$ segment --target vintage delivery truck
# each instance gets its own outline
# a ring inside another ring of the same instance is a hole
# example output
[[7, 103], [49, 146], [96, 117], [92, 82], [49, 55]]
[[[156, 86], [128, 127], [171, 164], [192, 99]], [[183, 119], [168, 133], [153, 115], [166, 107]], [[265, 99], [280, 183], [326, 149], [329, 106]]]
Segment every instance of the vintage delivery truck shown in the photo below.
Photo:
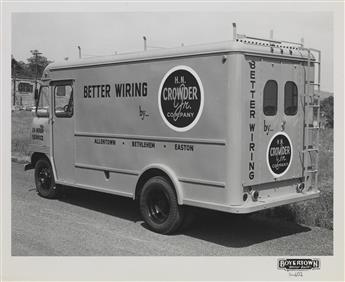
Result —
[[320, 67], [320, 54], [318, 50], [305, 48], [303, 44], [250, 37], [238, 34], [234, 25], [233, 41], [212, 44], [150, 51], [50, 64], [44, 71], [32, 127], [31, 162], [25, 169], [35, 168], [35, 183], [39, 195], [48, 198], [56, 197], [61, 186], [84, 188], [137, 199], [142, 217], [152, 231], [166, 234], [174, 232], [183, 222], [185, 206], [193, 206], [233, 213], [249, 213], [269, 208], [318, 197], [318, 159]]

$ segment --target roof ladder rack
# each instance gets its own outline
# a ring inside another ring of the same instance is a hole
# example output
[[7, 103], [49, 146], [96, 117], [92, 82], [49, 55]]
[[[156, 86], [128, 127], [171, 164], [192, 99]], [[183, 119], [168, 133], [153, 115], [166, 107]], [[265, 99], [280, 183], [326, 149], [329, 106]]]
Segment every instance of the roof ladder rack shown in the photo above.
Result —
[[233, 23], [233, 39], [234, 41], [238, 41], [247, 44], [251, 44], [275, 47], [293, 49], [297, 50], [303, 48], [303, 42], [295, 42], [280, 40], [276, 40], [264, 38], [254, 37], [249, 36], [242, 34], [238, 34], [237, 32], [237, 28], [236, 23]]

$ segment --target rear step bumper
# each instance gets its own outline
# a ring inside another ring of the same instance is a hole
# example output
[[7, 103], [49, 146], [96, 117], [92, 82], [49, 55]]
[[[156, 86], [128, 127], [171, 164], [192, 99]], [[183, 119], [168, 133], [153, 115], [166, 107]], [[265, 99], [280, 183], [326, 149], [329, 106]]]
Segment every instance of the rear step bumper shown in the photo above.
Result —
[[290, 204], [311, 199], [319, 197], [320, 191], [310, 191], [312, 192], [297, 193], [286, 195], [279, 197], [265, 198], [265, 200], [261, 200], [260, 198], [254, 202], [249, 202], [244, 204], [240, 206], [232, 206], [216, 204], [208, 202], [202, 202], [191, 200], [184, 200], [182, 204], [202, 207], [222, 211], [232, 213], [245, 214], [254, 212], [283, 205]]
[[255, 202], [250, 202], [240, 207], [236, 207], [236, 213], [249, 213], [257, 211], [275, 207], [288, 204], [311, 199], [316, 198], [318, 198], [320, 194], [320, 191], [316, 191], [314, 192], [298, 193], [291, 195], [287, 195], [280, 197], [270, 198], [263, 200], [259, 200]]

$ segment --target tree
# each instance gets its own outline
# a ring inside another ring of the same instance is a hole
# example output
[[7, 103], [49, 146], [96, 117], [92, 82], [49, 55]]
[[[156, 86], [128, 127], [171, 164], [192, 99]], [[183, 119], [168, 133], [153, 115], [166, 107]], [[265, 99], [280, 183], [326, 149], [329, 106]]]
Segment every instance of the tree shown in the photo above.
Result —
[[325, 119], [325, 126], [329, 128], [333, 128], [334, 124], [334, 98], [333, 96], [329, 96], [321, 101], [320, 104], [320, 111], [322, 115]]
[[17, 66], [15, 70], [16, 74], [17, 77], [32, 78], [34, 78], [34, 74], [31, 71], [28, 64], [26, 64], [22, 61], [19, 61]]
[[31, 57], [27, 59], [28, 63], [28, 67], [32, 76], [36, 78], [36, 73], [38, 78], [40, 78], [42, 75], [45, 68], [51, 61], [50, 61], [37, 50], [31, 50], [32, 55]]
[[[36, 65], [37, 67], [37, 78], [40, 79], [46, 66], [53, 61], [48, 60], [45, 56], [44, 56], [37, 50], [32, 50], [32, 55], [31, 57], [27, 59], [28, 63], [26, 63], [22, 61], [16, 61], [14, 57], [12, 57], [12, 76], [20, 77], [25, 78], [30, 78], [35, 79], [36, 77]], [[37, 53], [37, 58], [36, 56]]]

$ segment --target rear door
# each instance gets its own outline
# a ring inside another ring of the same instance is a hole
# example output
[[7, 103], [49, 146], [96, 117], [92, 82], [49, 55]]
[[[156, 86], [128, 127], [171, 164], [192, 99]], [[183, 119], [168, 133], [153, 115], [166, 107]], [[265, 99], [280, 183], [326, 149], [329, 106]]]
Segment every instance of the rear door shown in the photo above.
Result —
[[[301, 155], [303, 143], [303, 108], [301, 103], [304, 84], [304, 75], [302, 65], [289, 61], [270, 59], [262, 59], [248, 58], [247, 64], [249, 68], [249, 75], [254, 70], [255, 74], [248, 82], [248, 86], [249, 99], [247, 108], [251, 110], [251, 105], [254, 105], [255, 119], [249, 110], [247, 120], [249, 125], [248, 134], [244, 136], [248, 141], [248, 152], [243, 153], [248, 156], [245, 159], [244, 167], [249, 173], [244, 175], [244, 185], [252, 185], [302, 177], [302, 155]], [[255, 62], [255, 68], [250, 66], [250, 61]], [[250, 128], [252, 128], [255, 123], [255, 129], [250, 132]], [[252, 170], [252, 179], [250, 178], [250, 170]], [[251, 91], [256, 93], [251, 97]]]

